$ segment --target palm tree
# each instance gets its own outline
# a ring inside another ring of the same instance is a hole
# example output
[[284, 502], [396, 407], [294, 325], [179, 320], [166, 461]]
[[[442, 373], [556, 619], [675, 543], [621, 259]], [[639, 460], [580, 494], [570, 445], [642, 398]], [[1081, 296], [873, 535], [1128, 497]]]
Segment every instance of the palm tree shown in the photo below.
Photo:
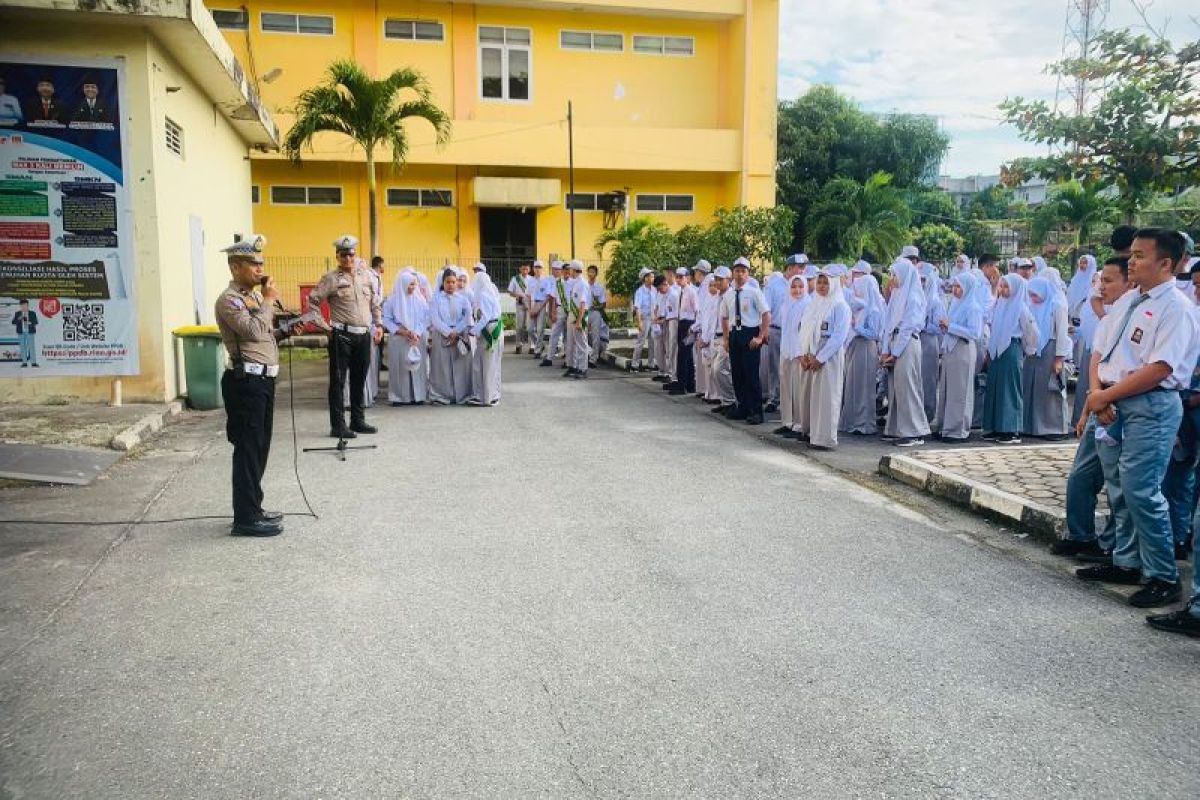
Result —
[[827, 183], [807, 216], [808, 238], [820, 255], [840, 257], [849, 260], [859, 259], [867, 252], [881, 260], [899, 252], [909, 237], [910, 213], [900, 192], [891, 186], [892, 176], [884, 172], [876, 172], [863, 185], [849, 178], [837, 178]]
[[1093, 182], [1083, 183], [1073, 180], [1061, 184], [1055, 189], [1052, 195], [1034, 214], [1031, 229], [1031, 236], [1035, 244], [1042, 244], [1051, 230], [1073, 232], [1073, 245], [1077, 250], [1081, 244], [1090, 240], [1093, 230], [1099, 225], [1116, 223], [1120, 213], [1114, 202], [1103, 194], [1102, 187]]
[[433, 102], [431, 89], [421, 73], [411, 69], [398, 69], [382, 80], [373, 80], [361, 66], [351, 60], [339, 60], [329, 66], [325, 82], [301, 93], [297, 100], [295, 121], [284, 142], [284, 151], [293, 163], [299, 164], [303, 147], [312, 148], [312, 139], [320, 132], [333, 132], [349, 137], [365, 152], [369, 191], [369, 226], [371, 255], [378, 254], [376, 179], [376, 151], [381, 146], [390, 147], [393, 167], [401, 168], [406, 160], [409, 146], [404, 121], [410, 118], [424, 119], [434, 127], [438, 145], [444, 144], [449, 138], [451, 127], [450, 117]]

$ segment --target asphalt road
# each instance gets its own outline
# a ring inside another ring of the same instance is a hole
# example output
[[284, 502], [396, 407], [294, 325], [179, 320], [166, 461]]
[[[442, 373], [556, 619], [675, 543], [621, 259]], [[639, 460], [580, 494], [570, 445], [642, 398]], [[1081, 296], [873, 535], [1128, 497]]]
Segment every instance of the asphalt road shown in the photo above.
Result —
[[[904, 505], [719, 421], [687, 413], [609, 371], [581, 384], [508, 357], [504, 401], [500, 408], [378, 408], [369, 416], [383, 431], [345, 464], [324, 453], [301, 456], [300, 471], [320, 520], [291, 519], [282, 538], [232, 539], [221, 521], [106, 528], [0, 526], [0, 797], [415, 797], [840, 797], [1195, 798], [1200, 791], [1200, 644], [1149, 631], [1135, 611], [946, 523], [945, 514]], [[149, 518], [228, 513], [228, 455], [219, 415], [193, 416], [86, 490], [21, 489], [0, 496], [6, 517]], [[285, 394], [266, 488], [269, 507], [303, 510], [294, 479]], [[322, 380], [315, 376], [296, 387], [301, 446], [327, 443]]]

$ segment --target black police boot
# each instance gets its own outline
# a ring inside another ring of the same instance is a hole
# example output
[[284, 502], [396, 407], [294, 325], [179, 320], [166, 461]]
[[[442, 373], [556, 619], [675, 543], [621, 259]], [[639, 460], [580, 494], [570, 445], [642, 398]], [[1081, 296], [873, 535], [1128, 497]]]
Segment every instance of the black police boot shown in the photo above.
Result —
[[272, 522], [261, 518], [250, 522], [235, 522], [231, 529], [231, 535], [236, 536], [266, 537], [278, 535], [284, 530], [281, 522]]
[[356, 433], [349, 428], [344, 426], [340, 427], [335, 427], [331, 428], [329, 436], [332, 438], [347, 439], [352, 439], [356, 438]]
[[272, 523], [282, 523], [284, 516], [283, 512], [273, 511], [262, 511], [260, 517], [262, 519]]
[[374, 434], [378, 432], [378, 429], [374, 426], [370, 425], [363, 420], [351, 422], [350, 429], [353, 433], [368, 434]]

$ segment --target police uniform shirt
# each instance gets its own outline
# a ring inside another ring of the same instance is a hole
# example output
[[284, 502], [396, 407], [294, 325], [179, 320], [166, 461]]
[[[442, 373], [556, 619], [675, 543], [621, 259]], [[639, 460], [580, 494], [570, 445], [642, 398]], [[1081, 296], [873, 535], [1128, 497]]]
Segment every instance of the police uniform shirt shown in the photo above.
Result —
[[1160, 362], [1169, 366], [1172, 372], [1159, 384], [1163, 389], [1176, 390], [1188, 387], [1197, 356], [1197, 321], [1190, 301], [1176, 287], [1174, 281], [1165, 281], [1147, 292], [1131, 291], [1122, 296], [1103, 320], [1113, 319], [1112, 325], [1102, 327], [1096, 340], [1096, 352], [1101, 354], [1098, 372], [1101, 383], [1108, 385], [1118, 382], [1144, 366]]
[[229, 286], [219, 295], [215, 305], [215, 315], [223, 342], [232, 360], [248, 362], [270, 366], [278, 364], [278, 347], [273, 333], [274, 319], [273, 307], [265, 302], [256, 289], [246, 290], [231, 281]]
[[382, 298], [375, 290], [375, 283], [370, 274], [371, 270], [364, 266], [356, 266], [348, 272], [337, 270], [327, 273], [309, 296], [310, 309], [318, 310], [323, 299], [329, 302], [331, 322], [366, 328], [372, 323], [382, 324], [381, 310]]
[[722, 318], [728, 320], [731, 329], [735, 328], [738, 316], [735, 304], [740, 296], [741, 311], [740, 316], [742, 327], [755, 327], [760, 325], [764, 314], [770, 311], [765, 297], [760, 289], [747, 284], [739, 290], [736, 286], [731, 286], [722, 299], [721, 312]]
[[697, 287], [689, 282], [682, 290], [680, 299], [678, 316], [680, 320], [695, 322], [697, 315], [697, 309], [699, 297]]

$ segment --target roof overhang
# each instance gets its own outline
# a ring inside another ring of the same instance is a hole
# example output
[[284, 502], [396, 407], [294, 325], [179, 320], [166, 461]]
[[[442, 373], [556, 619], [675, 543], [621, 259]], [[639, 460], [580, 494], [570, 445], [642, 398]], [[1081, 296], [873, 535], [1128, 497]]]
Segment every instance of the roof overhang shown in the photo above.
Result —
[[203, 3], [198, 0], [0, 0], [0, 12], [45, 21], [48, 38], [57, 25], [106, 25], [143, 27], [154, 35], [197, 83], [248, 144], [262, 148], [279, 148], [279, 130]]

